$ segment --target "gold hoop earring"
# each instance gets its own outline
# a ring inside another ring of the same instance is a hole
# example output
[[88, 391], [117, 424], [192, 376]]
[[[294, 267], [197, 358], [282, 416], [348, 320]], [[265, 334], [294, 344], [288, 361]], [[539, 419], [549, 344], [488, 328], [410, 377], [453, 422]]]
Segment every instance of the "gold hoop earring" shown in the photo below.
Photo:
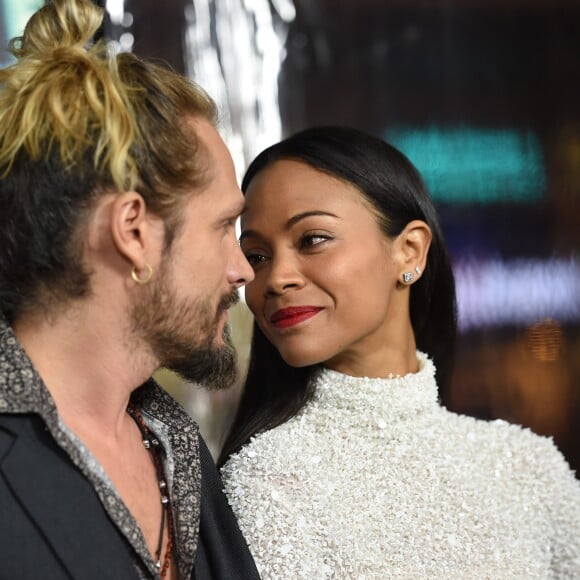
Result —
[[131, 272], [131, 278], [137, 283], [142, 285], [147, 284], [150, 280], [152, 276], [153, 272], [153, 268], [147, 263], [145, 263], [144, 267], [147, 271], [145, 277], [139, 278], [136, 268], [133, 265]]

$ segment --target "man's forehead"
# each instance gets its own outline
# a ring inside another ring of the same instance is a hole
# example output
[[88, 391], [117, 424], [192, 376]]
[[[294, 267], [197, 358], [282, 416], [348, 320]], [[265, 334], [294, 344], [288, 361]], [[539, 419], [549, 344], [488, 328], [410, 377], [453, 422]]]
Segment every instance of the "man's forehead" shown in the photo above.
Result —
[[238, 216], [243, 212], [245, 205], [244, 197], [235, 182], [231, 184], [221, 186], [217, 185], [213, 182], [209, 182], [203, 187], [197, 190], [191, 197], [191, 204], [198, 207], [199, 211], [203, 211], [206, 216], [212, 216], [218, 219], [230, 219]]

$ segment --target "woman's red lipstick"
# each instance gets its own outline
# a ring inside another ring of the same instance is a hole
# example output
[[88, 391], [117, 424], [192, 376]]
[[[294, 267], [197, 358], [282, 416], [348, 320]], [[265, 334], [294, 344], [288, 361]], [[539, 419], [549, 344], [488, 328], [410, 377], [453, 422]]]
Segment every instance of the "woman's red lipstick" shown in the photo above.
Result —
[[270, 318], [270, 322], [279, 328], [287, 328], [298, 324], [312, 317], [322, 310], [322, 307], [308, 306], [297, 306], [295, 307], [290, 307], [281, 309], [275, 312]]

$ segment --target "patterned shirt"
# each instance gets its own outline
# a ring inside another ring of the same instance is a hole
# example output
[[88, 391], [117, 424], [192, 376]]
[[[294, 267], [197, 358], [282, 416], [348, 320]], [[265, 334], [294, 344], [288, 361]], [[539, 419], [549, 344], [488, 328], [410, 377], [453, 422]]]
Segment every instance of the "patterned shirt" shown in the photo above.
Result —
[[[41, 417], [53, 438], [92, 485], [110, 519], [134, 549], [133, 557], [140, 576], [145, 579], [160, 577], [138, 524], [126, 506], [101, 466], [82, 442], [64, 425], [59, 416], [53, 398], [5, 319], [0, 316], [0, 414], [19, 414], [34, 413]], [[140, 408], [146, 424], [162, 444], [173, 512], [175, 537], [174, 556], [180, 579], [191, 577], [198, 539], [200, 512], [201, 474], [199, 459], [199, 433], [197, 425], [179, 404], [151, 379], [132, 394], [132, 402]]]

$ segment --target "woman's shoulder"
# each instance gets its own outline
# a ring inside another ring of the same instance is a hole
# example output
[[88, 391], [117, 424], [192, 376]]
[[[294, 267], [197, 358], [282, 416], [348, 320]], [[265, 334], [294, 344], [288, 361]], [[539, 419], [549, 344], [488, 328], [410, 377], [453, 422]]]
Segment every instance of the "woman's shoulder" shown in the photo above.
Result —
[[272, 429], [257, 434], [236, 453], [229, 458], [222, 470], [225, 478], [229, 472], [235, 473], [238, 478], [242, 473], [253, 474], [279, 474], [299, 471], [304, 463], [308, 463], [310, 457], [315, 453], [321, 441], [310, 428], [301, 428], [300, 424], [293, 419]]
[[441, 407], [439, 418], [453, 430], [465, 435], [468, 441], [474, 440], [480, 443], [485, 442], [502, 446], [509, 445], [519, 445], [542, 449], [551, 448], [557, 451], [552, 437], [536, 433], [529, 427], [502, 419], [494, 419], [488, 420], [452, 411]]
[[524, 426], [501, 419], [485, 420], [441, 409], [438, 420], [444, 425], [443, 432], [448, 442], [454, 441], [462, 449], [464, 454], [485, 465], [502, 465], [516, 469], [529, 476], [533, 474], [551, 479], [555, 472], [573, 480], [575, 475], [551, 436], [541, 435]]

